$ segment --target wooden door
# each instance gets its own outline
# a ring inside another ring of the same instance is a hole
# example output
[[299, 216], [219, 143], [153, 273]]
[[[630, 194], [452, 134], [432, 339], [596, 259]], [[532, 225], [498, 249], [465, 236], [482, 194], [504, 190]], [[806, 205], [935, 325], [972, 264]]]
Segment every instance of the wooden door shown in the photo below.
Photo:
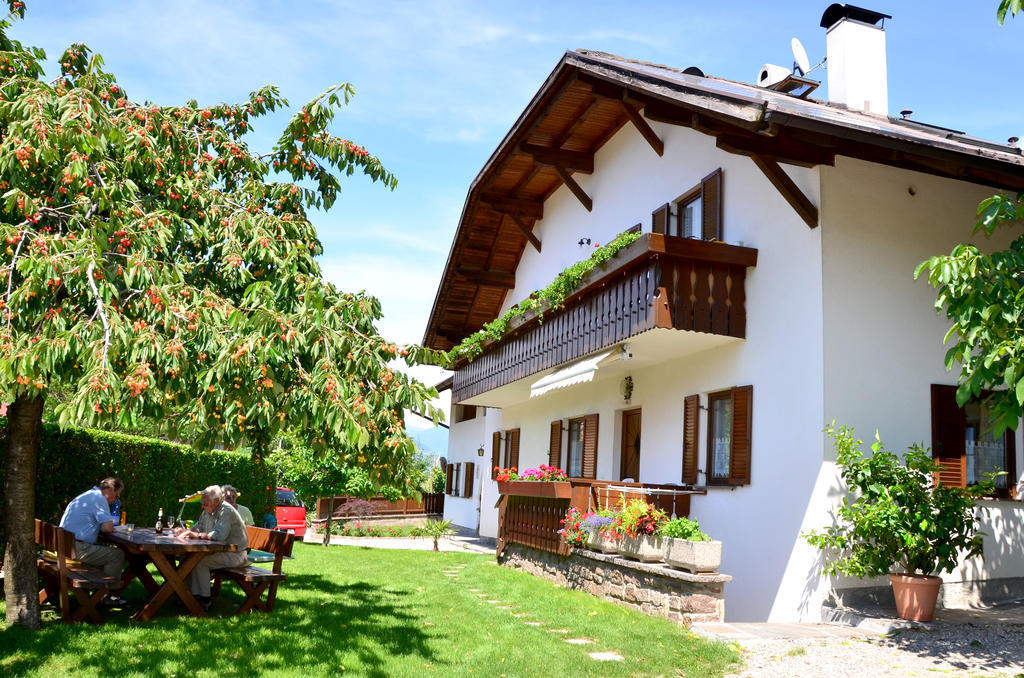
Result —
[[621, 460], [620, 467], [620, 481], [629, 478], [639, 482], [640, 453], [641, 449], [641, 409], [635, 409], [622, 412], [622, 419]]

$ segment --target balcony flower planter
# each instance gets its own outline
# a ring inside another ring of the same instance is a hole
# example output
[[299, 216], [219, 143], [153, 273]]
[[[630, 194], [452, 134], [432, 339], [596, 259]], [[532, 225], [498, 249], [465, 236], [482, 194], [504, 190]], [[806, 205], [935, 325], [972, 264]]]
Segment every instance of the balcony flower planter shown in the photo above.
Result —
[[722, 542], [717, 540], [701, 541], [696, 541], [674, 538], [664, 538], [664, 561], [673, 567], [687, 570], [693, 573], [705, 573], [716, 572], [721, 564]]
[[585, 548], [594, 551], [606, 553], [616, 553], [618, 548], [614, 533], [606, 530], [591, 532], [588, 540], [585, 545]]
[[644, 535], [633, 537], [624, 534], [620, 539], [617, 546], [617, 553], [624, 557], [646, 562], [662, 562], [664, 552], [663, 539], [656, 535]]
[[506, 495], [563, 499], [569, 499], [572, 491], [570, 481], [531, 481], [512, 480], [497, 483], [500, 495]]

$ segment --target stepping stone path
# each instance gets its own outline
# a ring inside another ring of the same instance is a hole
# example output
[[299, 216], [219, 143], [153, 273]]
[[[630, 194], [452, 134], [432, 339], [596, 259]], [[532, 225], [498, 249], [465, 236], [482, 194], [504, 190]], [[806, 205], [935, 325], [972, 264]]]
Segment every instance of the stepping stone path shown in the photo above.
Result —
[[[590, 658], [596, 661], [624, 661], [623, 657], [617, 653], [612, 651], [594, 652], [587, 654]], [[579, 646], [593, 644], [595, 641], [585, 638], [562, 638], [563, 642]], [[497, 604], [502, 601], [489, 599], [487, 594], [476, 588], [467, 588], [468, 592], [475, 594], [489, 604]], [[454, 569], [441, 571], [448, 577], [456, 577], [460, 574], [459, 570], [463, 569], [466, 565], [453, 566]], [[533, 627], [540, 627], [544, 624], [539, 621], [522, 621], [525, 625]], [[569, 633], [569, 629], [548, 629], [548, 633], [555, 633], [564, 635]], [[510, 612], [511, 616], [520, 619], [529, 615], [525, 613]], [[513, 605], [501, 605], [496, 609], [507, 610], [515, 609]], [[489, 564], [497, 564], [492, 562]]]

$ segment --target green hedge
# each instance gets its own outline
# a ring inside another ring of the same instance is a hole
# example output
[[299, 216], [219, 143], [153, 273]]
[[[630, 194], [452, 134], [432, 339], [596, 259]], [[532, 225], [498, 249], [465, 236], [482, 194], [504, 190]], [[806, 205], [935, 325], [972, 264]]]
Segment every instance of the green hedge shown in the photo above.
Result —
[[[126, 485], [121, 495], [122, 510], [126, 511], [128, 521], [143, 526], [155, 524], [158, 508], [163, 507], [165, 514], [176, 515], [180, 507], [179, 498], [210, 485], [230, 483], [241, 491], [240, 503], [249, 507], [255, 516], [261, 515], [265, 506], [275, 504], [276, 471], [271, 465], [254, 463], [248, 453], [223, 451], [198, 452], [187, 446], [162, 440], [87, 429], [71, 428], [62, 432], [56, 425], [44, 424], [42, 428], [36, 485], [36, 517], [56, 524], [70, 500], [108, 476], [119, 477]], [[6, 454], [6, 419], [0, 419], [0, 449]], [[199, 514], [199, 505], [187, 506], [184, 516], [194, 520]], [[4, 465], [0, 462], [0, 499], [2, 499]], [[0, 543], [5, 543], [2, 521], [0, 521]]]

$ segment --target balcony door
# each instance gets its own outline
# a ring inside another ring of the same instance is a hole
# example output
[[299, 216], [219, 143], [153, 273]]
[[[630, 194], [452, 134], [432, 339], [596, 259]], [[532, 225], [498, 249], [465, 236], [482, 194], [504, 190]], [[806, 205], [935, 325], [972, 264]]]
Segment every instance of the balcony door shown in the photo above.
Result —
[[622, 415], [622, 426], [620, 480], [631, 479], [639, 482], [640, 453], [641, 449], [641, 408], [632, 410], [624, 411]]

